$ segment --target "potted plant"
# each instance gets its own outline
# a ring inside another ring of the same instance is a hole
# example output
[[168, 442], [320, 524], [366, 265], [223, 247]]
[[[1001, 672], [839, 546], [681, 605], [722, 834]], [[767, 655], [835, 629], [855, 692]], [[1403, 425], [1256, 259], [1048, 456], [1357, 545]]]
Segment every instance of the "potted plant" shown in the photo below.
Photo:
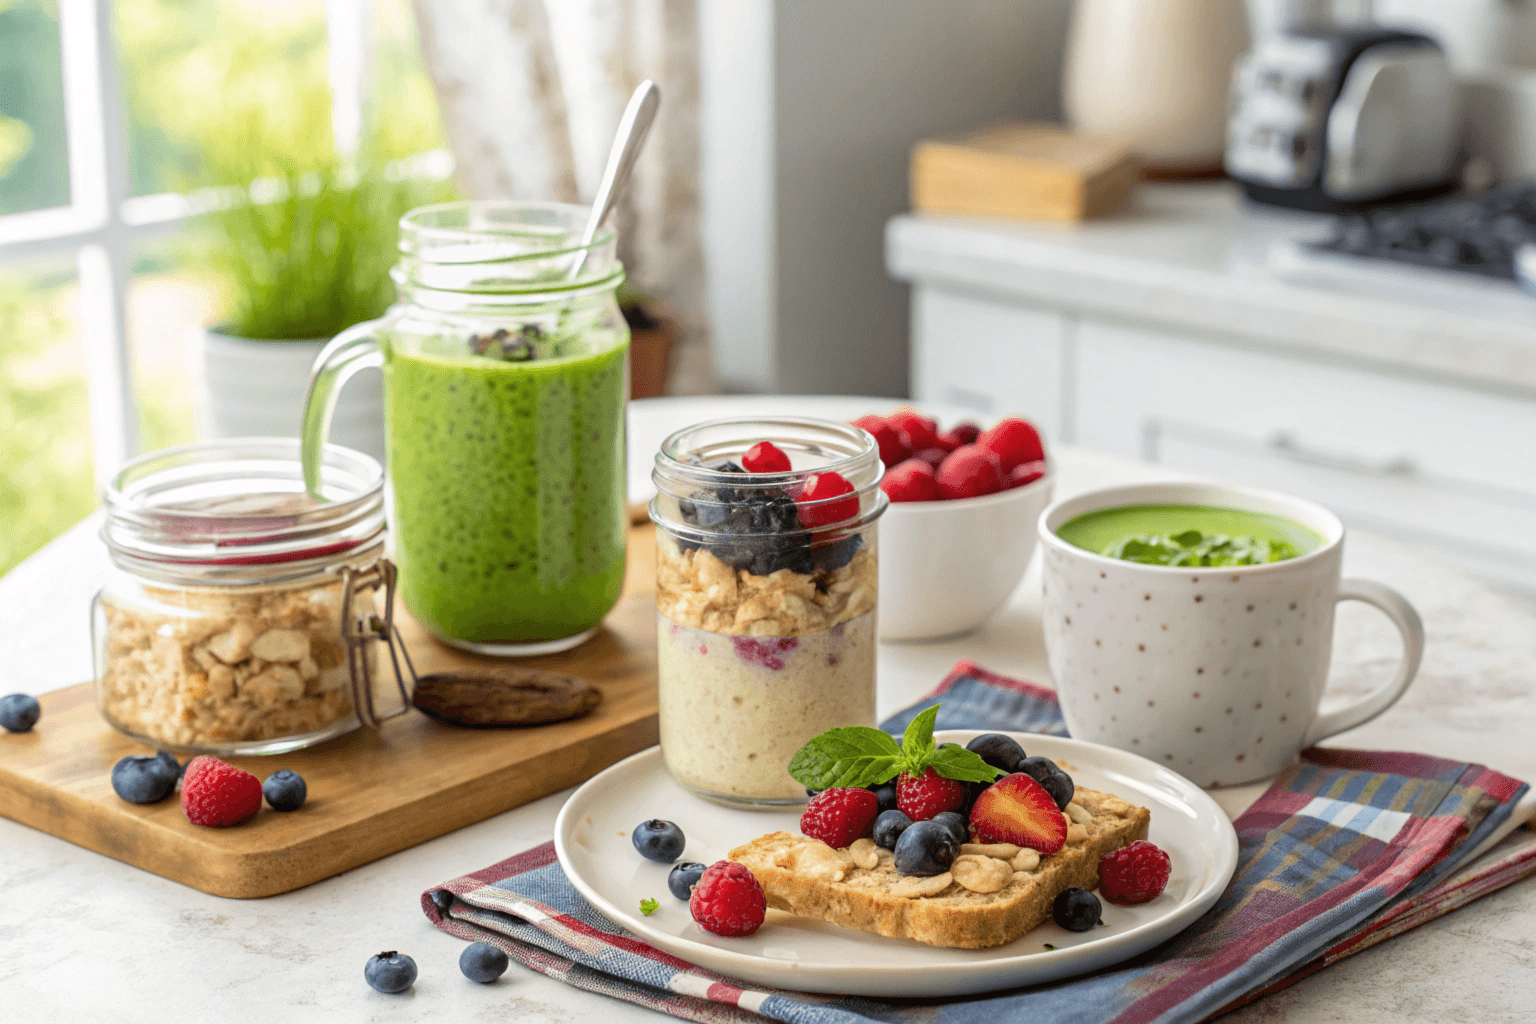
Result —
[[671, 354], [678, 341], [679, 329], [677, 322], [648, 297], [627, 282], [618, 289], [618, 302], [631, 332], [630, 363], [630, 398], [658, 397], [665, 393], [670, 367]]

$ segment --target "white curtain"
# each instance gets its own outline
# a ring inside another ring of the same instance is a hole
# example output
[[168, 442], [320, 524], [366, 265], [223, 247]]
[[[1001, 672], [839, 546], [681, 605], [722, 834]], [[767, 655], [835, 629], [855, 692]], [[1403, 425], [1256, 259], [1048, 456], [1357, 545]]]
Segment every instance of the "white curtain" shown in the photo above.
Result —
[[655, 80], [663, 91], [660, 113], [615, 220], [629, 277], [640, 290], [667, 305], [683, 326], [684, 342], [673, 358], [672, 393], [700, 393], [713, 390], [704, 304], [703, 260], [699, 229], [699, 86], [697, 0], [413, 0], [426, 64], [433, 78], [462, 188], [473, 198], [551, 199], [589, 202], [595, 194], [615, 127], [633, 88], [646, 77]]

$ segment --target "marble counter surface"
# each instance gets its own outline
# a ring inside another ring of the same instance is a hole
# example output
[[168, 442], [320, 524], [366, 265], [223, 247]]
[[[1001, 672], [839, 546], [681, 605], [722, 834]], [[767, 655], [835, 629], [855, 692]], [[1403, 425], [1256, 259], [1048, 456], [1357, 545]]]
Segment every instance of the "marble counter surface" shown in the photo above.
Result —
[[[0, 1020], [212, 1021], [260, 1018], [287, 1021], [656, 1021], [655, 1014], [515, 968], [494, 986], [479, 986], [462, 979], [455, 964], [463, 944], [429, 926], [416, 903], [421, 890], [548, 840], [564, 794], [558, 794], [302, 890], [256, 902], [212, 898], [0, 818]], [[1536, 671], [1536, 610], [1493, 592], [1451, 568], [1395, 544], [1353, 534], [1346, 555], [1346, 571], [1397, 586], [1421, 610], [1429, 636], [1422, 675], [1404, 699], [1380, 719], [1332, 741], [1344, 746], [1409, 749], [1481, 761], [1527, 779], [1536, 778]], [[1341, 963], [1225, 1019], [1240, 1022], [1478, 1021], [1482, 1024], [1531, 1020], [1536, 978], [1536, 880], [1528, 880]], [[80, 680], [77, 650], [83, 636], [85, 582], [61, 578], [100, 566], [91, 528], [82, 526], [0, 583], [0, 628], [8, 687], [40, 691]], [[1048, 683], [1038, 625], [1038, 575], [1033, 569], [1007, 606], [978, 634], [934, 644], [883, 644], [879, 654], [881, 715], [907, 705], [930, 690], [959, 658], [970, 658], [994, 670]], [[1340, 616], [1334, 683], [1341, 693], [1369, 687], [1396, 659], [1395, 633], [1372, 612], [1345, 605]], [[1061, 493], [1165, 474], [1150, 467], [1066, 449], [1058, 453]], [[401, 949], [416, 958], [422, 973], [412, 993], [394, 998], [369, 991], [360, 976], [367, 956], [384, 949]], [[839, 399], [798, 403], [809, 414], [840, 415]], [[676, 405], [673, 412], [698, 418], [714, 414], [716, 405]], [[1234, 789], [1221, 795], [1230, 812], [1252, 797]]]
[[1284, 243], [1325, 233], [1325, 217], [1244, 204], [1231, 183], [1142, 185], [1128, 211], [1079, 225], [1029, 224], [921, 214], [898, 215], [887, 226], [887, 264], [895, 278], [972, 293], [983, 292], [1039, 308], [1086, 312], [1188, 335], [1431, 377], [1446, 375], [1476, 386], [1536, 393], [1536, 299], [1517, 290], [1456, 283], [1429, 289], [1406, 280], [1375, 292], [1349, 287], [1320, 287], [1330, 276], [1310, 274], [1304, 283], [1281, 271]]

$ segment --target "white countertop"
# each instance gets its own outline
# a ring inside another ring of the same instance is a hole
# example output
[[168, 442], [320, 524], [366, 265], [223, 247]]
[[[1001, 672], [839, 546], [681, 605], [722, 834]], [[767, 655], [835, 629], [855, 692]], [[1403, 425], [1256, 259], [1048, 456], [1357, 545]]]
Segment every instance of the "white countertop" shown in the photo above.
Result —
[[1449, 375], [1478, 386], [1536, 394], [1536, 296], [1476, 282], [1427, 289], [1408, 281], [1375, 290], [1301, 283], [1276, 271], [1275, 243], [1321, 235], [1327, 218], [1246, 203], [1231, 183], [1141, 185], [1126, 212], [1076, 225], [1022, 223], [911, 213], [893, 218], [887, 226], [887, 263], [892, 275], [911, 282], [989, 294], [1031, 306], [1091, 313], [1104, 318], [1160, 326], [1174, 334], [1391, 369], [1418, 376]]
[[[0, 1020], [213, 1021], [261, 1018], [285, 1021], [567, 1020], [656, 1021], [658, 1015], [514, 967], [494, 986], [470, 984], [456, 969], [462, 943], [430, 926], [417, 905], [421, 890], [549, 840], [561, 793], [307, 888], [264, 900], [238, 901], [208, 896], [0, 818]], [[1376, 578], [1400, 589], [1422, 613], [1429, 638], [1421, 676], [1402, 701], [1381, 718], [1334, 741], [1343, 746], [1407, 749], [1479, 761], [1526, 779], [1536, 779], [1536, 670], [1536, 609], [1495, 593], [1454, 569], [1390, 542], [1354, 533], [1345, 556], [1346, 572]], [[1529, 880], [1346, 960], [1224, 1019], [1236, 1022], [1529, 1020], [1536, 973], [1536, 881]], [[91, 524], [67, 533], [0, 582], [0, 646], [7, 689], [40, 692], [77, 682], [90, 674], [85, 608], [102, 558]], [[882, 717], [926, 694], [961, 657], [998, 671], [1048, 683], [1039, 625], [1039, 580], [1036, 566], [1004, 609], [973, 636], [932, 644], [881, 644], [879, 706]], [[1334, 685], [1343, 691], [1369, 686], [1396, 658], [1395, 632], [1370, 612], [1348, 605], [1341, 609]], [[666, 425], [787, 405], [772, 400], [690, 399], [635, 403], [631, 449], [649, 454]], [[1105, 484], [1168, 476], [1155, 468], [1073, 450], [1057, 451], [1060, 496]], [[393, 947], [413, 955], [422, 972], [412, 993], [392, 998], [369, 991], [360, 975], [369, 955]], [[889, 400], [802, 399], [787, 406], [809, 415], [848, 416], [881, 409]], [[1231, 812], [1255, 796], [1250, 788], [1220, 794]]]

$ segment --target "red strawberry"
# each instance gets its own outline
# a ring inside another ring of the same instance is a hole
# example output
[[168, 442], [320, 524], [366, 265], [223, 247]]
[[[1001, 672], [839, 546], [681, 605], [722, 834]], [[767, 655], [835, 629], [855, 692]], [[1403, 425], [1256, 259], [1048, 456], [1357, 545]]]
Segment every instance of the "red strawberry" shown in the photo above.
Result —
[[947, 500], [974, 497], [994, 493], [1004, 488], [1003, 472], [996, 455], [978, 445], [960, 447], [947, 456], [937, 473], [937, 482], [940, 498]]
[[909, 450], [916, 451], [936, 445], [938, 438], [935, 420], [924, 417], [911, 409], [902, 409], [886, 417], [886, 421], [898, 431], [903, 442]]
[[1039, 783], [1027, 774], [1017, 773], [1002, 777], [980, 794], [971, 810], [970, 825], [979, 843], [1009, 843], [1034, 849], [1044, 855], [1054, 854], [1064, 846], [1067, 834], [1067, 820], [1053, 799]]
[[757, 444], [748, 450], [741, 460], [742, 467], [750, 473], [783, 473], [791, 471], [792, 466], [788, 456], [770, 442], [765, 441]]
[[1005, 489], [1011, 489], [1029, 484], [1045, 475], [1046, 463], [1042, 461], [1022, 463], [1009, 471], [1005, 483]]
[[1020, 464], [1044, 460], [1044, 450], [1038, 433], [1032, 425], [1022, 419], [1006, 418], [977, 438], [976, 444], [993, 452], [998, 458], [1004, 471], [1009, 471]]
[[188, 820], [197, 825], [212, 827], [226, 827], [240, 824], [255, 816], [261, 805], [263, 797], [262, 785], [257, 777], [210, 756], [194, 757], [186, 766], [182, 780], [181, 802]]
[[915, 458], [903, 462], [886, 473], [880, 485], [892, 502], [922, 502], [938, 500], [939, 496], [934, 467], [923, 461]]
[[933, 767], [926, 767], [920, 776], [915, 777], [906, 772], [899, 774], [897, 782], [897, 807], [913, 821], [928, 820], [941, 812], [956, 810], [962, 807], [968, 794], [965, 783], [940, 776]]
[[863, 788], [832, 788], [822, 792], [810, 800], [800, 820], [800, 830], [804, 835], [818, 839], [835, 848], [845, 848], [867, 833], [879, 809], [879, 799], [873, 791]]
[[1113, 851], [1102, 858], [1099, 869], [1102, 895], [1112, 903], [1125, 905], [1149, 902], [1162, 893], [1170, 877], [1171, 863], [1167, 854], [1154, 844], [1138, 840], [1119, 850]]
[[[824, 472], [807, 477], [794, 499], [797, 504], [798, 519], [803, 527], [814, 529], [840, 523], [858, 516], [860, 511], [860, 503], [852, 485], [837, 472]], [[843, 495], [848, 496], [841, 500], [826, 500], [838, 498]]]
[[937, 436], [938, 445], [948, 451], [952, 451], [965, 445], [974, 444], [981, 433], [980, 428], [973, 424], [964, 422]]
[[888, 467], [896, 465], [905, 460], [911, 453], [902, 441], [898, 429], [885, 419], [879, 416], [869, 415], [853, 421], [853, 425], [860, 427], [874, 436], [878, 445], [882, 463]]

